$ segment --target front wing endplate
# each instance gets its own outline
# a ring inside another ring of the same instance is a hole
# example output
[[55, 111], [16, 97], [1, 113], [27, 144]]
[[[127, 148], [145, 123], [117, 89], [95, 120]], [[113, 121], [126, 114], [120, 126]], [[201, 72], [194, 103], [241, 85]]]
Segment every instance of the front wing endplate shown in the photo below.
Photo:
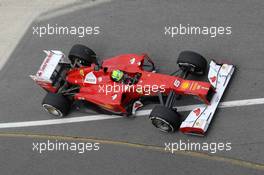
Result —
[[210, 123], [216, 110], [221, 98], [222, 97], [227, 86], [231, 78], [235, 68], [233, 65], [225, 64], [217, 64], [213, 61], [211, 61], [208, 76], [209, 81], [216, 91], [211, 100], [209, 105], [204, 104], [204, 105], [198, 107], [191, 111], [189, 115], [187, 117], [182, 123], [180, 127], [180, 131], [187, 134], [202, 135], [204, 135], [207, 130]]

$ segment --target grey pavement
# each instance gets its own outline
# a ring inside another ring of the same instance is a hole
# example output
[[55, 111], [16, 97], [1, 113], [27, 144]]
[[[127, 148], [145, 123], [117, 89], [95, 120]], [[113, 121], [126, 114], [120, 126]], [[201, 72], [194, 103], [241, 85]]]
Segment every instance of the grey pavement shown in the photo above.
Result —
[[[82, 43], [93, 49], [101, 59], [124, 53], [138, 53], [147, 52], [155, 62], [161, 73], [172, 73], [176, 68], [176, 59], [181, 50], [195, 50], [209, 59], [224, 60], [230, 61], [238, 67], [223, 100], [224, 101], [257, 98], [263, 98], [264, 85], [263, 80], [264, 66], [263, 52], [264, 44], [263, 29], [264, 25], [263, 20], [264, 14], [262, 1], [177, 1], [169, 0], [165, 1], [135, 0], [121, 1], [117, 0], [90, 8], [78, 10], [64, 15], [32, 23], [10, 57], [7, 63], [0, 72], [0, 112], [1, 122], [9, 122], [52, 119], [41, 108], [40, 104], [45, 93], [27, 77], [36, 72], [44, 57], [43, 49], [58, 49], [63, 51], [67, 54], [71, 46], [76, 43]], [[39, 154], [32, 152], [32, 139], [16, 137], [8, 138], [0, 136], [0, 166], [5, 174], [61, 174], [117, 174], [233, 174], [264, 174], [260, 170], [225, 162], [214, 161], [186, 155], [176, 156], [155, 151], [110, 144], [103, 145], [102, 151], [81, 155], [64, 152], [56, 153]], [[177, 132], [173, 134], [163, 133], [152, 127], [146, 116], [133, 119], [126, 118], [88, 122], [37, 127], [1, 129], [0, 132], [13, 132], [34, 133], [50, 135], [59, 135], [100, 138], [101, 139], [150, 145], [163, 146], [165, 142], [177, 142], [181, 140], [187, 142], [232, 142], [232, 150], [227, 152], [218, 152], [211, 156], [223, 156], [229, 158], [264, 164], [263, 105], [219, 109], [208, 132], [206, 137], [199, 137], [187, 136]], [[164, 26], [173, 25], [186, 24], [210, 26], [232, 26], [232, 35], [213, 38], [208, 36], [192, 35], [170, 38], [164, 34]], [[74, 36], [57, 35], [40, 37], [32, 34], [32, 27], [49, 24], [67, 26], [100, 26], [101, 34], [81, 38]], [[186, 98], [174, 105], [192, 104], [198, 101]], [[88, 115], [94, 115], [94, 112], [84, 113], [76, 111], [71, 113], [68, 117]]]
[[0, 52], [1, 56], [0, 61], [0, 70], [8, 59], [11, 53], [18, 43], [26, 31], [33, 20], [41, 14], [47, 11], [53, 10], [78, 2], [77, 0], [48, 0], [44, 1], [38, 0], [33, 1], [29, 0], [0, 0], [0, 8], [1, 12], [0, 19], [1, 23], [0, 24], [1, 31], [0, 38], [1, 42], [0, 47]]

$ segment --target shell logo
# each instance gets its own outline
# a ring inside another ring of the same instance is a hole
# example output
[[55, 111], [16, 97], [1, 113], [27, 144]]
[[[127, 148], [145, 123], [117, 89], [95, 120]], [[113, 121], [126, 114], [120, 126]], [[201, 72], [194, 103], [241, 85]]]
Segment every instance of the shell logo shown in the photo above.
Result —
[[79, 72], [81, 76], [84, 76], [84, 70], [82, 69], [81, 68]]
[[183, 82], [181, 85], [182, 90], [183, 89], [185, 89], [189, 88], [190, 84], [189, 82]]

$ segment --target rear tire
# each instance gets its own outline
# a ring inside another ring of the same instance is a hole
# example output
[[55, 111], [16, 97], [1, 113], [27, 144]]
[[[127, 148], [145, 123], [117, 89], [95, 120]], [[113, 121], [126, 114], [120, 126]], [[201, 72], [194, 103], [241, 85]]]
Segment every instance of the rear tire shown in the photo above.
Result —
[[42, 103], [42, 107], [46, 110], [45, 111], [54, 116], [58, 118], [60, 118], [67, 115], [69, 112], [71, 107], [71, 103], [70, 100], [60, 94], [51, 93], [49, 92], [44, 98]]
[[71, 49], [68, 56], [73, 65], [76, 60], [83, 66], [89, 66], [93, 63], [97, 63], [96, 54], [94, 51], [87, 47], [83, 45], [77, 44], [71, 48]]
[[180, 53], [179, 56], [177, 63], [182, 70], [190, 69], [189, 70], [189, 71], [191, 74], [200, 75], [205, 75], [205, 74], [207, 70], [207, 60], [201, 55], [195, 52], [189, 51], [184, 51]]
[[181, 118], [179, 113], [173, 110], [161, 105], [158, 105], [154, 107], [149, 117], [152, 122], [152, 123], [154, 126], [162, 131], [167, 132], [175, 132], [179, 127], [181, 123]]

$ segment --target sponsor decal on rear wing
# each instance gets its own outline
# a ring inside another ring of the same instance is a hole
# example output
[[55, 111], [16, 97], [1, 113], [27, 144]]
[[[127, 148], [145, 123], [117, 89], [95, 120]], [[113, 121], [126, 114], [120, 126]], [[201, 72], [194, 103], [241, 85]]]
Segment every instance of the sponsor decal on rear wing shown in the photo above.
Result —
[[52, 83], [51, 78], [51, 77], [57, 66], [60, 62], [64, 62], [65, 55], [60, 51], [54, 50], [44, 50], [44, 51], [46, 54], [46, 56], [39, 69], [36, 74], [37, 75], [30, 75], [31, 78], [35, 81], [45, 82], [48, 83]]

